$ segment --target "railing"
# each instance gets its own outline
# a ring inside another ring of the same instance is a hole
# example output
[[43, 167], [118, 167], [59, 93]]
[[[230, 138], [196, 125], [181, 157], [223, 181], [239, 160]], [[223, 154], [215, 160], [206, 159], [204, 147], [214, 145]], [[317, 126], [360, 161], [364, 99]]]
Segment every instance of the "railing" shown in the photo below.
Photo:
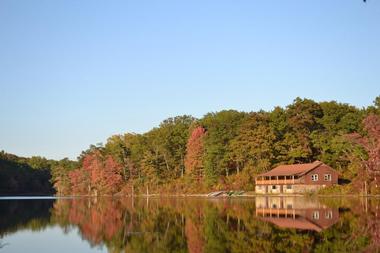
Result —
[[302, 183], [300, 179], [256, 179], [256, 185], [283, 185], [294, 184], [298, 184]]
[[294, 216], [299, 215], [302, 213], [302, 210], [291, 209], [267, 208], [257, 208], [256, 211], [256, 216], [263, 216], [261, 217], [270, 216], [277, 216], [281, 215], [290, 216], [296, 217]]

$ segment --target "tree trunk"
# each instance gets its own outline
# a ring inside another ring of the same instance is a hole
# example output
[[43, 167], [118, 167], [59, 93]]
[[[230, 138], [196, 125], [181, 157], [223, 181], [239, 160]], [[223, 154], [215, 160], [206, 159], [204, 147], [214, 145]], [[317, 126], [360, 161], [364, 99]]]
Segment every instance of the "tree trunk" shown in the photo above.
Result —
[[181, 168], [181, 178], [183, 178], [184, 174], [184, 159], [182, 153], [181, 154], [181, 166], [180, 164]]
[[169, 167], [166, 157], [166, 155], [164, 155], [164, 159], [167, 171], [169, 171]]

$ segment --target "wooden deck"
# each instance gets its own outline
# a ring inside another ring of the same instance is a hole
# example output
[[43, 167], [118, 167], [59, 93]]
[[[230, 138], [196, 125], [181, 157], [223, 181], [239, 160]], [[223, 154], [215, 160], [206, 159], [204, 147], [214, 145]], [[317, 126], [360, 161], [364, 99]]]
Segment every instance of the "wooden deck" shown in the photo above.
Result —
[[256, 179], [256, 185], [288, 185], [299, 184], [304, 183], [299, 179], [264, 179]]
[[285, 216], [287, 217], [289, 216], [294, 217], [301, 214], [302, 212], [301, 210], [291, 209], [281, 209], [263, 208], [260, 208], [256, 209], [256, 216], [269, 217], [275, 216], [277, 217], [281, 215], [281, 216]]

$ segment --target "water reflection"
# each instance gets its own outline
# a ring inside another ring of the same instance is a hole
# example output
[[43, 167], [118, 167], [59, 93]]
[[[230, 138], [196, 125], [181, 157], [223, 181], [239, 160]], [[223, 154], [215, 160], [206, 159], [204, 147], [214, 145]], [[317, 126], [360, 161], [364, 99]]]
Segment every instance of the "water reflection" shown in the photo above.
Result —
[[297, 197], [256, 197], [256, 217], [263, 221], [272, 223], [282, 228], [293, 228], [303, 230], [312, 230], [320, 232], [338, 222], [339, 218], [339, 208], [332, 208], [320, 203], [319, 201], [314, 201]]
[[[12, 248], [6, 244], [21, 232], [38, 233], [51, 233], [51, 228], [59, 228], [62, 234], [55, 234], [54, 237], [69, 235], [79, 237], [93, 249], [101, 249], [111, 252], [265, 252], [380, 252], [380, 225], [379, 199], [312, 199], [296, 197], [258, 197], [254, 199], [214, 199], [192, 198], [87, 198], [44, 200], [0, 200], [0, 252]], [[67, 247], [57, 248], [56, 244], [52, 244], [49, 251], [66, 252]], [[18, 238], [16, 244], [27, 243]], [[34, 241], [43, 244], [50, 243], [45, 241]], [[68, 247], [71, 241], [65, 241]], [[74, 230], [79, 232], [73, 234]]]
[[13, 233], [18, 231], [18, 230], [27, 228], [33, 231], [38, 230], [45, 227], [50, 223], [51, 212], [50, 211], [55, 201], [54, 199], [41, 200], [23, 199], [17, 200], [5, 199], [0, 201], [0, 238], [8, 233]]

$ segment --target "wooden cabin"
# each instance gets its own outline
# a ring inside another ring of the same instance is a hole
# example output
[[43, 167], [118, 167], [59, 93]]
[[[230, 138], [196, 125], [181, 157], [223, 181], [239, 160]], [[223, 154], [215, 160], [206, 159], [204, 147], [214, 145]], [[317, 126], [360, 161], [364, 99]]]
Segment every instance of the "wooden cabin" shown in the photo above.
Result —
[[305, 164], [281, 165], [265, 173], [258, 175], [255, 180], [256, 185], [255, 190], [256, 193], [265, 194], [269, 193], [272, 194], [284, 194], [312, 192], [316, 191], [327, 186], [338, 184], [338, 172], [333, 169], [329, 166], [319, 161], [314, 161], [316, 162]]

